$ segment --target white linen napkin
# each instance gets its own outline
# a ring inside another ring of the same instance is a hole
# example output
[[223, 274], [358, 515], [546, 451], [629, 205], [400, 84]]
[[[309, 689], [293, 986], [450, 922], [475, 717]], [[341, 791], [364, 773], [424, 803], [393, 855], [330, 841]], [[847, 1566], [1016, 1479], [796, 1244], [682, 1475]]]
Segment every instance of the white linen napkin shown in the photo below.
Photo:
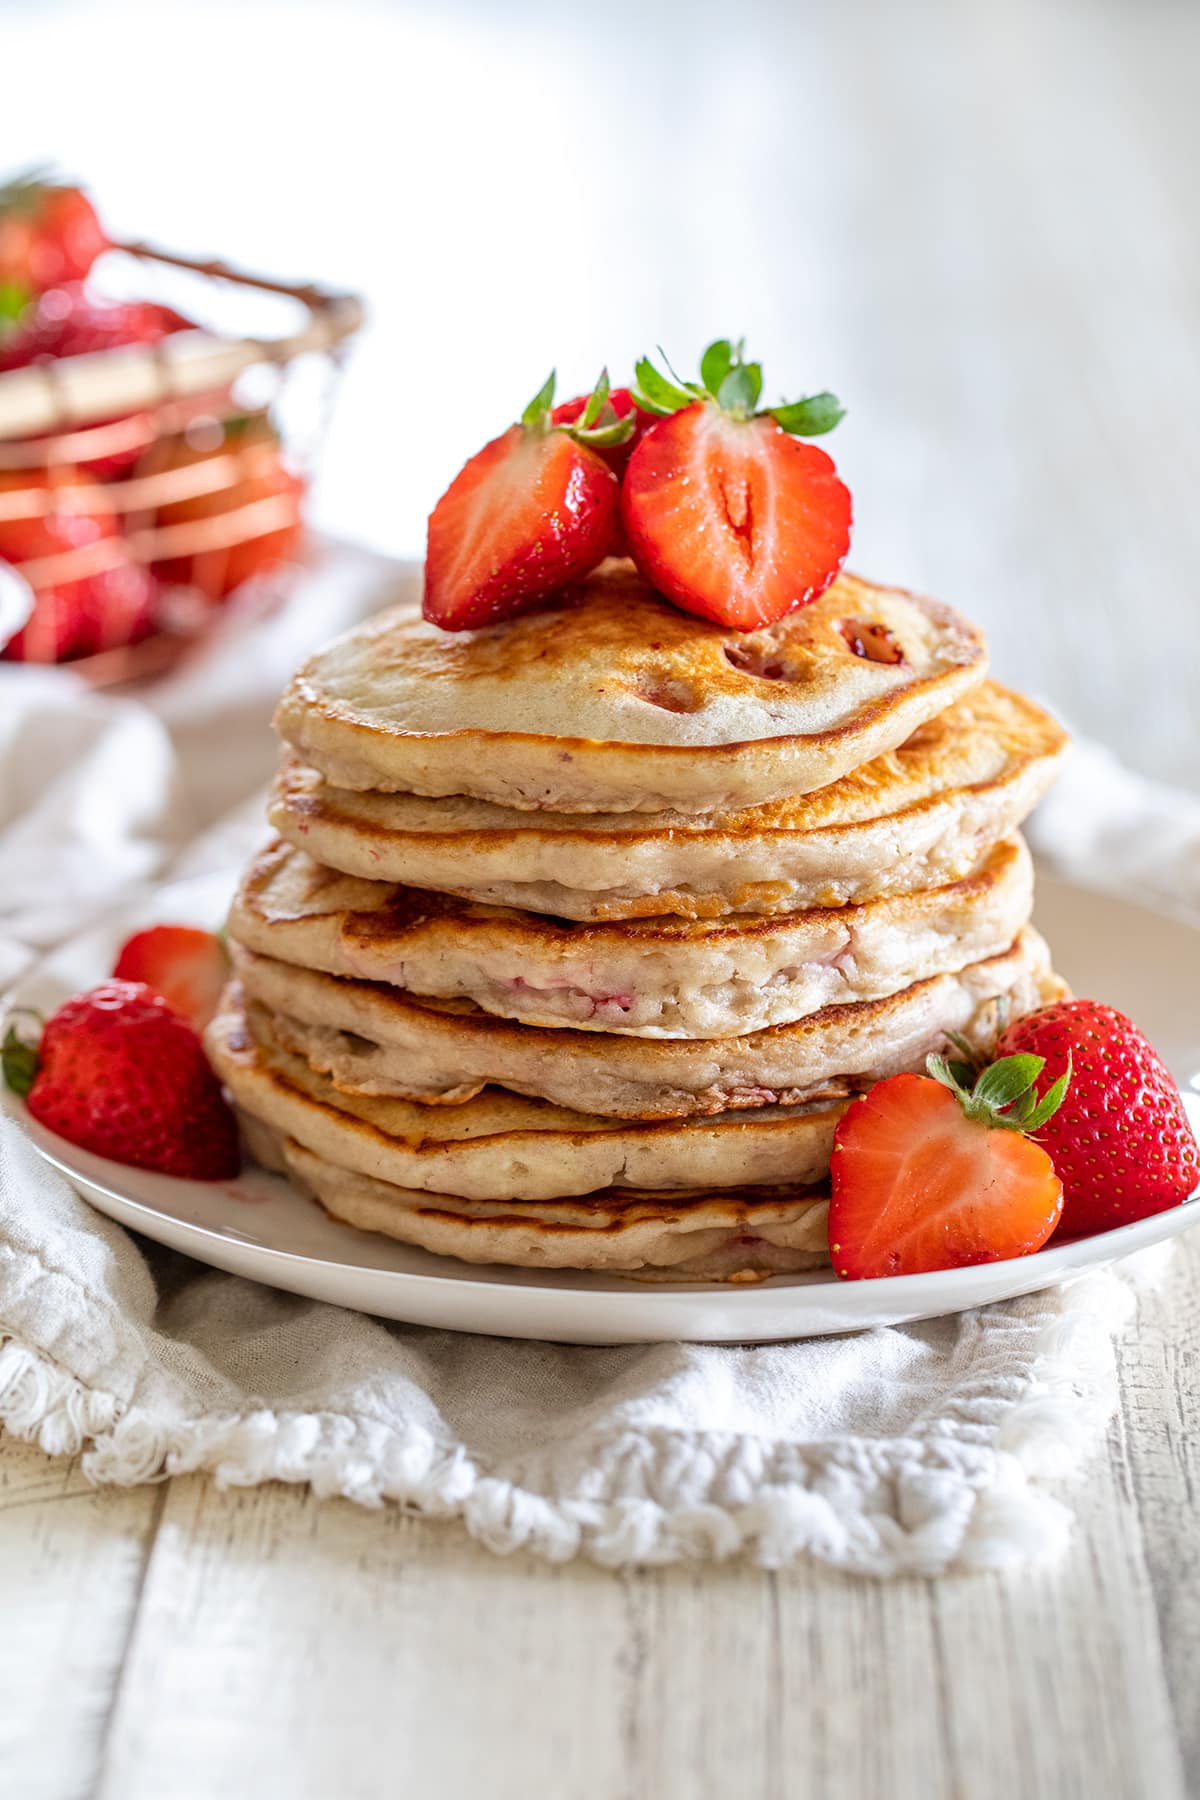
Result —
[[[78, 1455], [93, 1480], [129, 1484], [201, 1468], [230, 1485], [283, 1479], [372, 1505], [390, 1501], [461, 1521], [487, 1547], [620, 1565], [747, 1553], [767, 1567], [805, 1555], [876, 1576], [991, 1566], [1055, 1551], [1069, 1530], [1069, 1505], [1047, 1487], [1080, 1470], [1116, 1405], [1113, 1339], [1135, 1303], [1130, 1266], [1015, 1302], [923, 1324], [834, 1339], [748, 1348], [677, 1345], [597, 1349], [489, 1339], [384, 1323], [227, 1276], [141, 1241], [92, 1211], [34, 1153], [16, 1126], [0, 1120], [0, 1423], [52, 1453]], [[0, 986], [35, 953], [158, 876], [236, 867], [263, 834], [261, 788], [275, 757], [266, 722], [280, 687], [304, 651], [398, 587], [411, 594], [412, 572], [346, 548], [325, 550], [294, 607], [248, 632], [229, 634], [146, 700], [87, 696], [70, 674], [0, 671]], [[1119, 867], [1123, 886], [1200, 905], [1200, 804], [1157, 791], [1089, 751], [1075, 758], [1053, 805], [1053, 842], [1064, 847], [1069, 872], [1094, 880]]]

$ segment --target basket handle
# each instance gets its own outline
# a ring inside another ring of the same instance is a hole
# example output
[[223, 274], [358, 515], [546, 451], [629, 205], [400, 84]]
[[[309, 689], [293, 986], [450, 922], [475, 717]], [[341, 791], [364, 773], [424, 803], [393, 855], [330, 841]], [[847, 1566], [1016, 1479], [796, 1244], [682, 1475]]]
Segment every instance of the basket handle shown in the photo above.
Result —
[[0, 373], [0, 440], [121, 415], [229, 384], [246, 369], [261, 364], [283, 365], [303, 354], [329, 351], [359, 330], [365, 313], [360, 297], [307, 284], [292, 285], [245, 272], [215, 260], [195, 260], [137, 241], [112, 246], [136, 257], [295, 299], [307, 309], [308, 321], [299, 331], [277, 339], [228, 338], [197, 330], [176, 332], [151, 345], [119, 347]]

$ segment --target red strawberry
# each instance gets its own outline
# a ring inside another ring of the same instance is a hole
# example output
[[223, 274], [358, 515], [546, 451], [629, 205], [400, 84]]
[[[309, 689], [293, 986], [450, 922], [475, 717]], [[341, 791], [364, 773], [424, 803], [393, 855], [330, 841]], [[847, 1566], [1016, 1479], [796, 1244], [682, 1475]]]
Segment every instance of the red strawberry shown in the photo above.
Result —
[[30, 366], [44, 359], [60, 359], [129, 345], [157, 343], [173, 332], [190, 328], [191, 322], [170, 308], [148, 301], [104, 301], [91, 298], [78, 283], [51, 288], [22, 313], [16, 325], [0, 342], [0, 373]]
[[[252, 579], [266, 576], [296, 555], [301, 538], [301, 506], [306, 484], [285, 462], [278, 436], [267, 417], [255, 413], [157, 440], [137, 465], [136, 478], [163, 477], [177, 471], [210, 471], [215, 484], [158, 505], [151, 522], [160, 533], [189, 527], [200, 548], [156, 562], [153, 570], [163, 582], [195, 587], [216, 603]], [[214, 541], [203, 545], [205, 531], [212, 532]]]
[[1023, 1131], [1038, 1128], [1059, 1100], [1060, 1088], [1035, 1105], [1030, 1086], [1042, 1069], [1039, 1057], [1012, 1057], [985, 1070], [968, 1093], [958, 1082], [965, 1066], [930, 1057], [928, 1076], [907, 1072], [880, 1082], [851, 1104], [837, 1125], [831, 1163], [830, 1252], [836, 1274], [847, 1279], [903, 1275], [1017, 1257], [1037, 1251], [1056, 1227], [1062, 1208], [1062, 1188], [1048, 1154]]
[[754, 630], [817, 598], [836, 576], [850, 545], [851, 497], [826, 453], [797, 439], [830, 430], [843, 414], [833, 395], [825, 394], [758, 412], [762, 367], [742, 361], [741, 347], [722, 340], [704, 352], [701, 385], [669, 381], [645, 358], [638, 363], [634, 399], [640, 409], [660, 416], [636, 445], [624, 477], [620, 515], [630, 550], [646, 580], [681, 608], [740, 630]]
[[1064, 1186], [1063, 1234], [1082, 1235], [1112, 1229], [1182, 1203], [1200, 1183], [1200, 1154], [1175, 1081], [1141, 1031], [1122, 1013], [1107, 1005], [1080, 998], [1054, 1004], [1015, 1021], [1001, 1036], [998, 1054], [1031, 1053], [1044, 1058], [1047, 1077], [1060, 1076], [1070, 1065], [1071, 1075], [1066, 1101], [1038, 1134]]
[[0, 562], [12, 564], [36, 592], [34, 614], [6, 644], [0, 644], [0, 657], [14, 661], [54, 662], [136, 642], [153, 630], [157, 585], [149, 571], [132, 558], [120, 534], [120, 520], [102, 486], [75, 470], [0, 472]]
[[25, 175], [0, 189], [0, 285], [28, 294], [36, 294], [65, 281], [79, 280], [86, 276], [98, 256], [110, 245], [90, 200], [76, 187]]
[[229, 975], [229, 960], [220, 938], [207, 930], [164, 923], [133, 934], [123, 945], [113, 970], [113, 978], [147, 985], [200, 1032], [215, 1014], [220, 995]]
[[596, 425], [609, 391], [603, 375], [578, 425], [555, 426], [552, 421], [553, 374], [517, 423], [471, 458], [442, 497], [429, 520], [423, 610], [426, 619], [448, 630], [475, 628], [517, 615], [597, 565], [609, 552], [617, 519], [619, 484], [599, 453], [633, 432], [628, 420]]
[[[44, 1126], [81, 1147], [118, 1162], [195, 1180], [220, 1180], [236, 1175], [239, 1165], [237, 1125], [194, 1029], [145, 985], [112, 980], [65, 1003], [52, 1015], [43, 1032], [37, 1071], [28, 1090], [28, 1111]], [[14, 1052], [12, 1036], [5, 1044], [6, 1075], [18, 1091], [24, 1086], [28, 1068]]]

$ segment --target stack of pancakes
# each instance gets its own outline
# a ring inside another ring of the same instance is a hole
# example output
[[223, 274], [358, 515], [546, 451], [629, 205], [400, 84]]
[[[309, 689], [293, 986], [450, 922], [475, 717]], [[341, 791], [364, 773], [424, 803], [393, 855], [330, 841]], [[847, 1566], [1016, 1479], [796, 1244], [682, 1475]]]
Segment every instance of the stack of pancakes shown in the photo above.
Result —
[[916, 1068], [955, 1031], [986, 1050], [1000, 1025], [1061, 991], [1030, 919], [1033, 875], [1018, 826], [1049, 784], [1066, 739], [1034, 704], [987, 682], [982, 636], [948, 608], [843, 575], [817, 602], [760, 631], [745, 635], [675, 611], [614, 559], [550, 609], [481, 630], [449, 635], [402, 607], [368, 621], [315, 656], [291, 683], [276, 716], [285, 751], [269, 814], [278, 836], [249, 868], [228, 922], [237, 976], [209, 1033], [209, 1050], [242, 1115], [254, 1154], [293, 1176], [341, 1220], [469, 1261], [596, 1269], [676, 1279], [747, 1278], [826, 1263], [827, 1178], [834, 1128], [849, 1099], [885, 1075]]

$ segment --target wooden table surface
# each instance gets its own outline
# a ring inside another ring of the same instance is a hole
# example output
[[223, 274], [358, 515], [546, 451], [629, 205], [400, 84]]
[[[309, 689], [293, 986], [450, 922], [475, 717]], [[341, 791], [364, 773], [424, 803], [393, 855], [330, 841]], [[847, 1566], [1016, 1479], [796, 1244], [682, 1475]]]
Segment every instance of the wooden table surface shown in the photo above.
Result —
[[[1080, 1522], [1070, 1553], [1049, 1571], [877, 1585], [806, 1566], [780, 1574], [711, 1565], [627, 1574], [489, 1556], [455, 1528], [272, 1487], [230, 1493], [192, 1477], [130, 1491], [92, 1491], [77, 1467], [8, 1440], [0, 1453], [0, 1792], [17, 1800], [302, 1800], [749, 1797], [1170, 1800], [1200, 1790], [1200, 1519], [1200, 1246], [1184, 1242], [1163, 1291], [1146, 1296], [1120, 1347], [1122, 1409], [1074, 1501]], [[777, 372], [846, 386], [855, 405], [838, 453], [856, 473], [859, 567], [944, 592], [983, 620], [1002, 672], [1044, 692], [1149, 773], [1200, 783], [1194, 571], [1200, 566], [1200, 375], [1196, 212], [1200, 9], [1183, 2], [917, 0], [909, 5], [637, 7], [615, 3], [572, 20], [532, 2], [504, 9], [550, 96], [591, 84], [595, 115], [567, 141], [506, 140], [497, 98], [476, 78], [463, 87], [484, 110], [489, 192], [535, 195], [545, 161], [567, 154], [622, 340], [701, 341], [709, 326], [757, 328]], [[518, 205], [486, 274], [497, 305], [519, 280], [538, 328], [570, 329], [565, 298], [539, 279], [568, 226], [528, 220]], [[441, 20], [474, 78], [490, 53], [483, 0], [464, 0]], [[445, 460], [407, 442], [386, 479], [416, 515]], [[358, 429], [390, 375], [383, 329], [347, 399]], [[418, 257], [407, 296], [417, 315], [448, 302]], [[348, 5], [344, 31], [408, 30]], [[419, 179], [461, 184], [436, 145]], [[482, 334], [455, 347], [481, 364], [494, 350]], [[522, 339], [520, 384], [544, 362]], [[619, 67], [636, 71], [631, 92], [614, 94]], [[408, 378], [432, 382], [430, 356]]]
[[9, 1442], [0, 1458], [0, 1792], [31, 1800], [374, 1800], [395, 1795], [471, 1800], [715, 1800], [812, 1796], [833, 1800], [1184, 1800], [1200, 1779], [1196, 1662], [1200, 1647], [1200, 1435], [1200, 1246], [1185, 1237], [1163, 1290], [1145, 1298], [1120, 1347], [1122, 1407], [1106, 1448], [1074, 1495], [1080, 1525], [1068, 1555], [1047, 1570], [879, 1585], [807, 1565], [777, 1575], [735, 1564], [615, 1574], [590, 1566], [491, 1556], [454, 1528], [277, 1486], [223, 1492], [197, 1476], [133, 1490], [92, 1490], [75, 1465]]

